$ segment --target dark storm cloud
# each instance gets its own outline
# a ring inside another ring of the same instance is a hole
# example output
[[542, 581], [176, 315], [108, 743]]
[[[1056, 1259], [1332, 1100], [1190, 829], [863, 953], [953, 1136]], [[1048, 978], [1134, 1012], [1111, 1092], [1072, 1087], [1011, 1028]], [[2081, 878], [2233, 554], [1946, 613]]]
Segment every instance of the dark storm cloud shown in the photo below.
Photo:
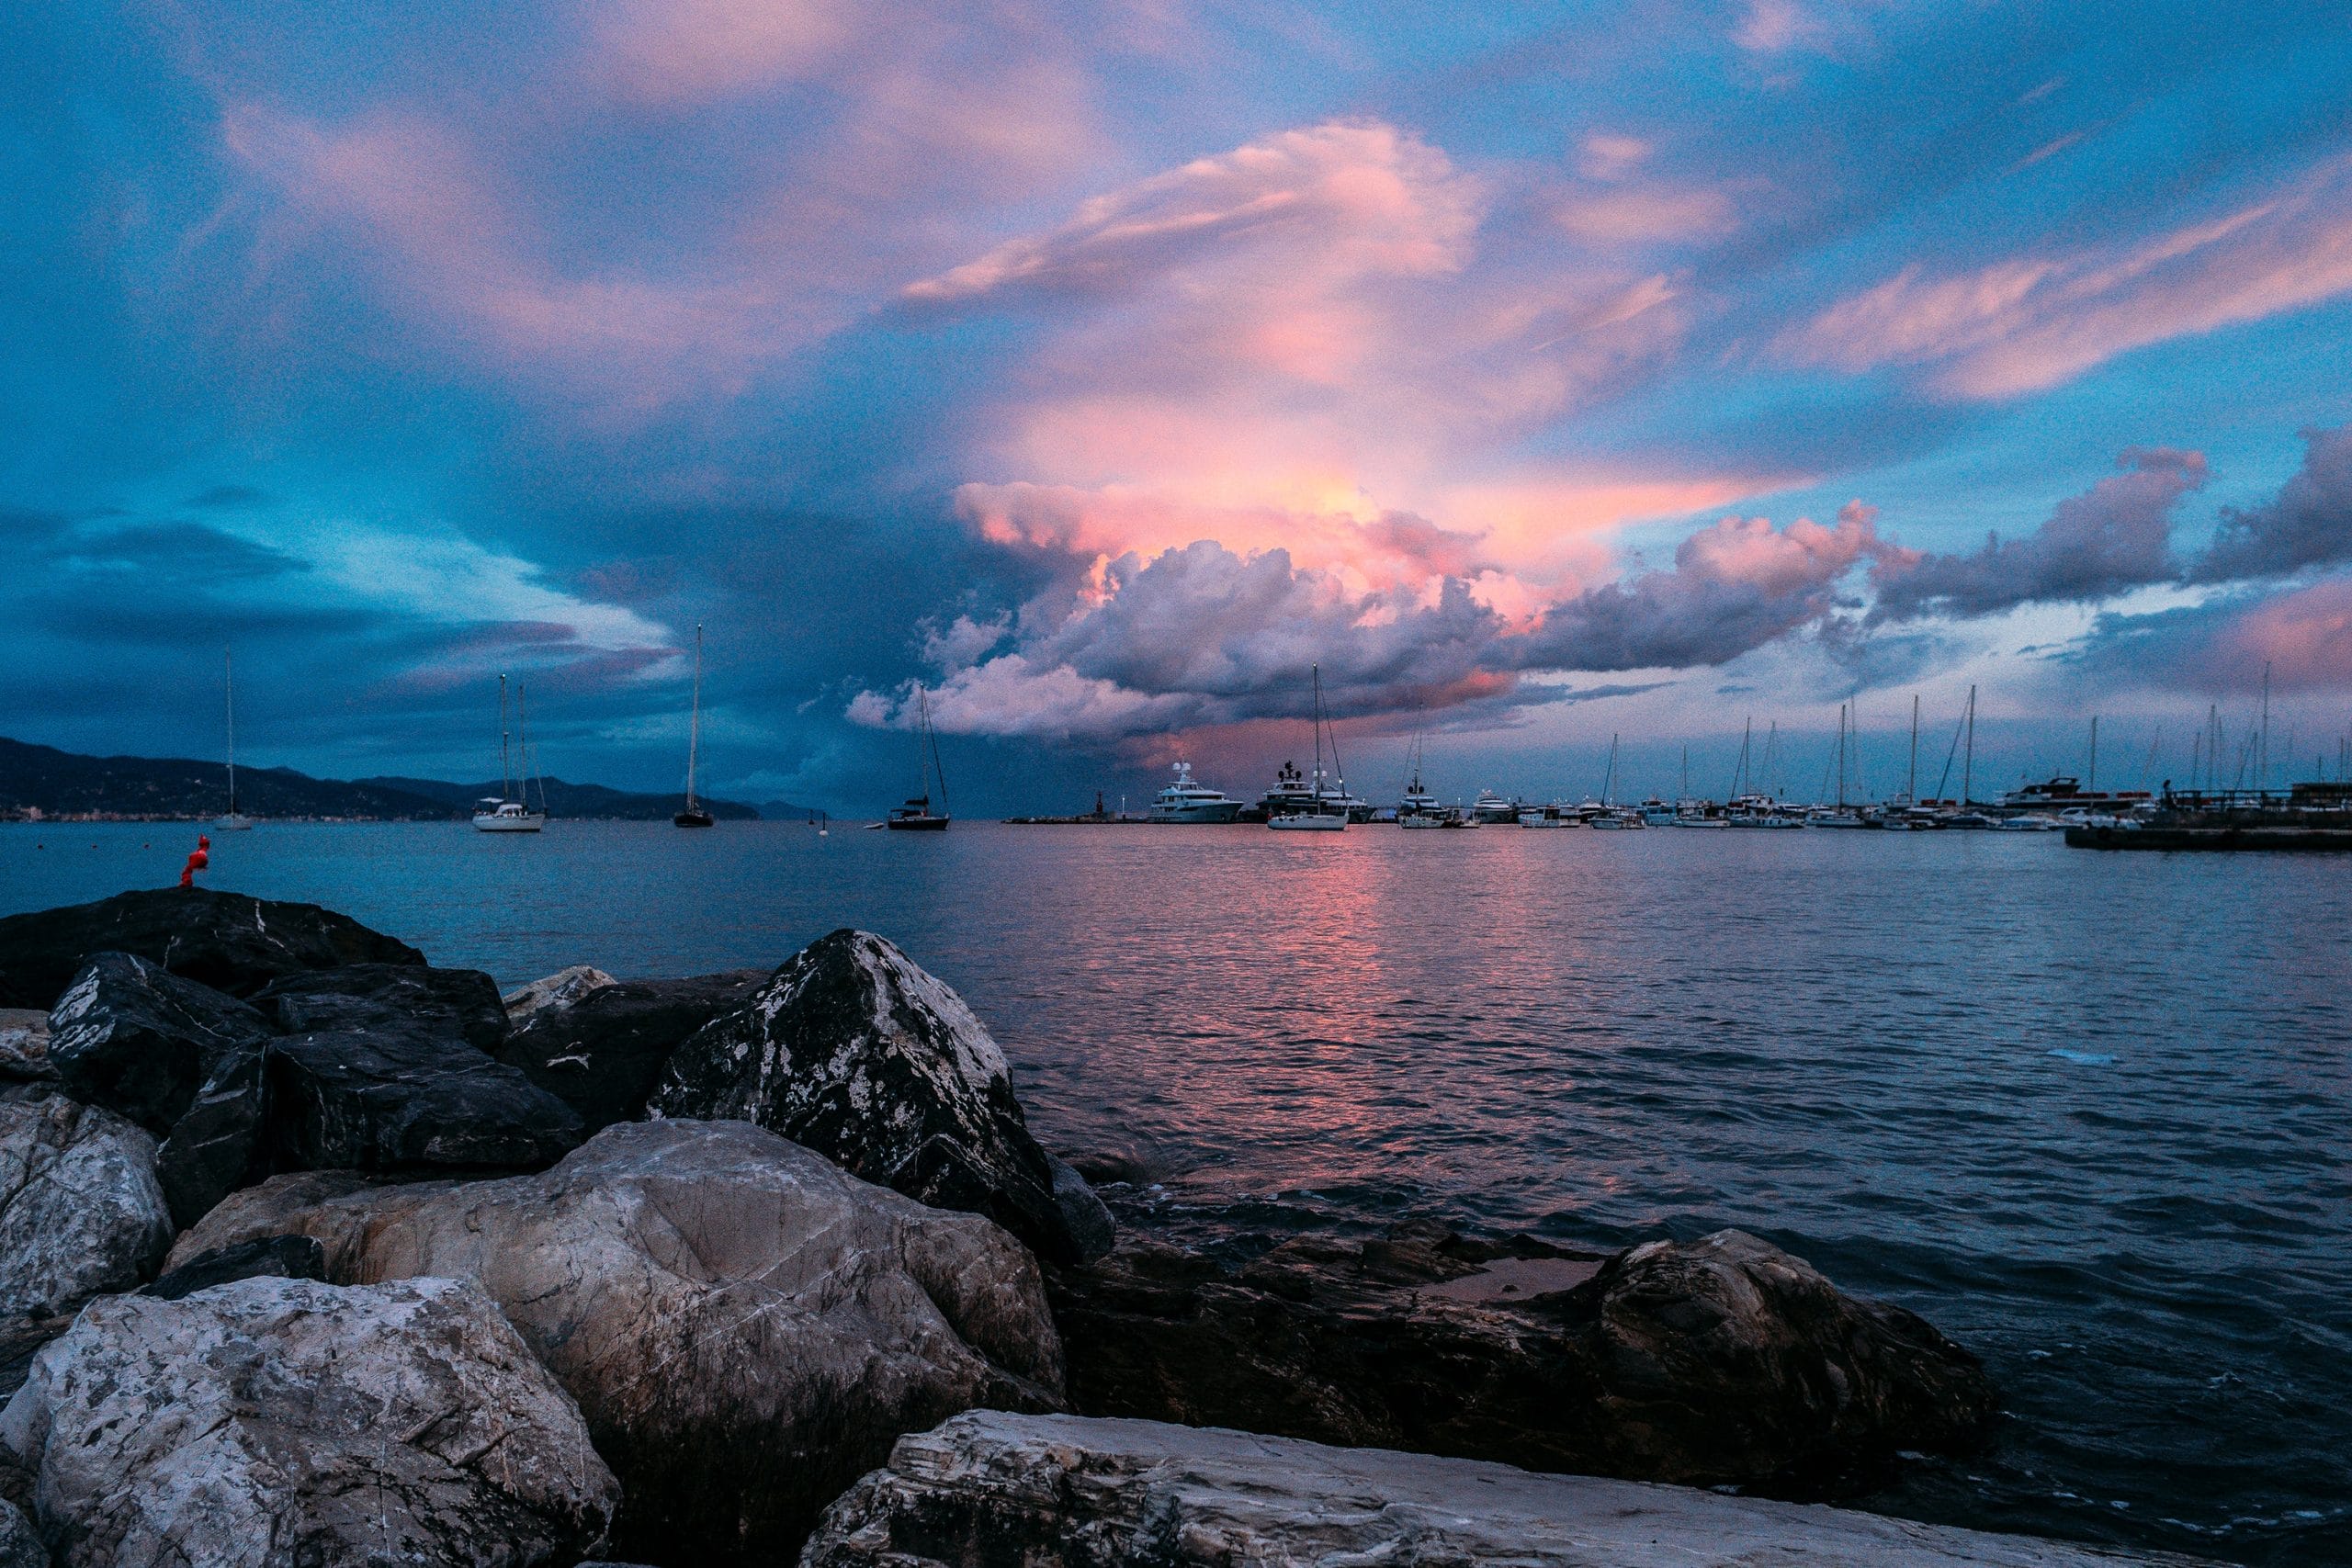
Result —
[[2306, 450], [2302, 464], [2272, 501], [2250, 509], [2226, 508], [2213, 541], [2188, 574], [2194, 581], [2221, 582], [2289, 575], [2306, 569], [2352, 559], [2352, 424], [2335, 429], [2303, 431]]
[[1931, 615], [1959, 618], [1990, 615], [2034, 602], [2092, 602], [2174, 578], [2178, 570], [2171, 553], [2170, 534], [2177, 503], [2207, 481], [2206, 463], [2200, 455], [2166, 448], [2126, 451], [2117, 461], [2122, 472], [2100, 481], [2088, 491], [2063, 502], [2035, 533], [2011, 541], [1991, 535], [1983, 549], [1969, 555], [1889, 554], [1873, 567], [1873, 622], [1899, 621]]

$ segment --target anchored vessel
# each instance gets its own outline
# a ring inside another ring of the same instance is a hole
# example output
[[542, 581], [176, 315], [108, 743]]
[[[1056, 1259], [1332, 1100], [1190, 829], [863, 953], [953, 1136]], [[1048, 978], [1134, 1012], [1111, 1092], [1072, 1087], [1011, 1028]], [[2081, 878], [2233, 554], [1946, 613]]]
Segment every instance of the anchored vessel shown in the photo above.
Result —
[[[511, 750], [506, 725], [507, 703], [507, 677], [503, 673], [499, 676], [502, 772], [500, 796], [482, 798], [471, 822], [481, 831], [506, 833], [539, 832], [547, 821], [543, 779], [540, 787], [540, 808], [535, 813], [528, 808], [527, 798], [532, 770], [522, 688], [517, 685], [515, 702], [516, 727], [515, 745]], [[521, 776], [517, 778], [514, 752], [520, 750]]]
[[[919, 794], [890, 813], [884, 825], [890, 830], [944, 830], [949, 824], [944, 773], [939, 764], [935, 735], [928, 720], [927, 695], [919, 686], [918, 742]], [[931, 787], [935, 777], [938, 789], [938, 811], [933, 812]]]
[[1244, 803], [1193, 780], [1191, 763], [1181, 761], [1174, 764], [1174, 781], [1159, 793], [1150, 808], [1148, 819], [1155, 822], [1222, 824], [1235, 821]]
[[[1327, 784], [1322, 759], [1324, 723], [1317, 663], [1313, 669], [1313, 727], [1315, 741], [1315, 765], [1305, 803], [1273, 810], [1273, 795], [1268, 796], [1270, 813], [1266, 824], [1271, 829], [1291, 831], [1340, 831], [1348, 825], [1352, 797], [1347, 796], [1343, 779], [1335, 780], [1336, 789]], [[1284, 771], [1293, 784], [1296, 783], [1296, 771], [1286, 763]], [[1278, 788], [1283, 781], [1278, 777]]]
[[673, 825], [682, 828], [707, 828], [715, 825], [715, 818], [698, 805], [695, 790], [696, 771], [698, 760], [699, 694], [702, 673], [702, 625], [696, 625], [695, 656], [690, 725], [690, 746], [684, 809], [673, 816]]

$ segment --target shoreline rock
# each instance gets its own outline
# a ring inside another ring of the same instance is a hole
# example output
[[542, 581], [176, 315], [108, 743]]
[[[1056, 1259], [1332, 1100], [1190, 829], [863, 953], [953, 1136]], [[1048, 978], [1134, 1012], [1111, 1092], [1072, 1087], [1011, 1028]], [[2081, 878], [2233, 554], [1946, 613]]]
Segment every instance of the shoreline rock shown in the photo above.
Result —
[[183, 1564], [359, 1563], [388, 1561], [560, 1566], [602, 1548], [620, 1494], [573, 1404], [478, 1287], [435, 1278], [354, 1289], [273, 1278], [218, 1286], [175, 1301], [125, 1295], [96, 1303], [35, 1359], [28, 1382], [0, 1415], [0, 1445], [35, 1476], [36, 1519], [59, 1568], [168, 1568]]
[[172, 1241], [173, 1226], [154, 1170], [156, 1143], [151, 1134], [125, 1118], [59, 1095], [0, 1103], [0, 1323], [11, 1338], [29, 1330], [46, 1337], [48, 1327], [94, 1296], [133, 1289], [152, 1276]]
[[598, 1448], [622, 1479], [626, 1499], [613, 1545], [623, 1555], [743, 1564], [787, 1560], [827, 1502], [887, 1454], [895, 1438], [975, 1404], [1059, 1405], [1062, 1349], [1034, 1259], [1005, 1233], [980, 1217], [934, 1210], [861, 1181], [814, 1154], [746, 1122], [672, 1122], [611, 1126], [547, 1173], [487, 1181], [373, 1187], [346, 1175], [280, 1178], [232, 1199], [181, 1240], [174, 1266], [236, 1244], [293, 1234], [317, 1240], [332, 1279], [360, 1283], [425, 1275], [479, 1280], [580, 1404]]
[[616, 981], [592, 969], [584, 976], [575, 967], [513, 994], [529, 1000], [514, 1017], [512, 1032], [492, 1055], [575, 1109], [591, 1133], [620, 1121], [644, 1120], [649, 1101], [673, 1054], [698, 1030], [740, 1006], [770, 975], [752, 968], [670, 980]]
[[1378, 1564], [1385, 1568], [1456, 1568], [1484, 1562], [1523, 1568], [1596, 1568], [1670, 1563], [1679, 1568], [1749, 1568], [1765, 1562], [1853, 1568], [2113, 1568], [2119, 1563], [2189, 1565], [2188, 1558], [2136, 1554], [1918, 1523], [1875, 1515], [1591, 1477], [1535, 1474], [1506, 1465], [1138, 1421], [977, 1411], [899, 1442], [887, 1467], [865, 1478], [827, 1513], [801, 1561], [801, 1568], [962, 1568], [974, 1563], [1018, 1563], [1023, 1568], [1227, 1568], [1234, 1564]]

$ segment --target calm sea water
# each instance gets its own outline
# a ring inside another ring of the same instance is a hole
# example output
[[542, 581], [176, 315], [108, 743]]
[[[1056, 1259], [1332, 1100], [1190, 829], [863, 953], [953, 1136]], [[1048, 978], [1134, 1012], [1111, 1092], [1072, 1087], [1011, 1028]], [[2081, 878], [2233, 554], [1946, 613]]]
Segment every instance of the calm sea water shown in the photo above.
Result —
[[[1600, 1246], [1739, 1224], [1808, 1258], [1846, 1287], [1909, 1305], [1987, 1359], [2011, 1409], [1998, 1451], [1964, 1466], [1929, 1465], [1870, 1506], [1927, 1518], [2147, 1546], [2254, 1563], [2352, 1562], [2352, 861], [2073, 852], [2051, 836], [1526, 832], [1279, 836], [1256, 829], [957, 827], [937, 837], [758, 823], [687, 835], [660, 825], [560, 823], [536, 840], [481, 836], [461, 826], [274, 826], [217, 838], [212, 886], [325, 903], [509, 985], [583, 960], [628, 976], [766, 964], [844, 923], [883, 931], [964, 992], [1004, 1044], [1040, 1134], [1063, 1150], [1124, 1149], [1153, 1162], [1162, 1221], [1202, 1235], [1374, 1226], [1408, 1213]], [[171, 882], [194, 834], [177, 826], [0, 827], [0, 913]]]

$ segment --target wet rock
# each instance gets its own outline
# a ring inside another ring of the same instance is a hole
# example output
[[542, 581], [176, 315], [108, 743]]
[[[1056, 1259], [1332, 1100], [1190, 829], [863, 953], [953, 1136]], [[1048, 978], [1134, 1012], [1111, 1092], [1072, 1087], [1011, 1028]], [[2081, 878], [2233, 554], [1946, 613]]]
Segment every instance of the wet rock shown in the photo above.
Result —
[[156, 1145], [151, 1134], [124, 1118], [59, 1094], [41, 1099], [0, 1104], [0, 1317], [13, 1341], [34, 1320], [58, 1317], [97, 1293], [130, 1290], [151, 1276], [172, 1242], [173, 1229], [153, 1170]]
[[1373, 1243], [1294, 1240], [1233, 1274], [1202, 1256], [1136, 1240], [1090, 1267], [1055, 1269], [1049, 1279], [1069, 1361], [1070, 1401], [1079, 1411], [1237, 1427], [1350, 1446], [1396, 1448], [1649, 1480], [1752, 1485], [1800, 1496], [1849, 1495], [1884, 1483], [1905, 1450], [1960, 1453], [1983, 1446], [1996, 1414], [1996, 1394], [1977, 1361], [1911, 1313], [1843, 1295], [1804, 1262], [1736, 1231], [1686, 1244], [1656, 1243], [1604, 1260], [1577, 1258], [1527, 1241], [1499, 1251], [1421, 1225]]
[[181, 1243], [187, 1257], [279, 1231], [316, 1236], [335, 1279], [375, 1280], [428, 1274], [480, 1280], [580, 1403], [599, 1450], [621, 1476], [628, 1500], [614, 1550], [668, 1562], [787, 1562], [823, 1505], [887, 1454], [895, 1437], [970, 1406], [1051, 1407], [1059, 1401], [1061, 1354], [1034, 1258], [999, 1228], [975, 1216], [931, 1210], [853, 1178], [820, 1156], [745, 1122], [672, 1122], [611, 1126], [547, 1173], [496, 1181], [354, 1189], [348, 1177], [278, 1178], [224, 1204]]
[[254, 1005], [286, 1033], [428, 1030], [433, 1033], [457, 1034], [485, 1053], [493, 1053], [508, 1035], [508, 1018], [493, 980], [480, 971], [395, 964], [370, 963], [301, 973], [276, 980], [254, 998]]
[[569, 1005], [594, 989], [617, 983], [612, 976], [591, 965], [576, 964], [505, 994], [501, 998], [511, 1025], [519, 1025], [542, 1007]]
[[50, 1035], [47, 1012], [27, 1009], [0, 1009], [0, 1082], [53, 1082], [56, 1074], [47, 1056]]
[[256, 1058], [275, 1030], [255, 1009], [209, 987], [171, 974], [160, 964], [134, 953], [98, 953], [78, 972], [50, 1015], [50, 1060], [68, 1091], [84, 1100], [129, 1117], [160, 1137], [169, 1134], [216, 1066], [226, 1060]]
[[51, 1568], [51, 1560], [47, 1549], [29, 1520], [13, 1503], [0, 1500], [0, 1568]]
[[307, 1235], [279, 1235], [243, 1242], [201, 1254], [170, 1269], [141, 1289], [141, 1293], [166, 1300], [178, 1300], [197, 1291], [251, 1278], [284, 1278], [327, 1281], [325, 1251], [318, 1241]]
[[591, 1446], [578, 1410], [487, 1297], [469, 1282], [425, 1279], [354, 1289], [277, 1278], [220, 1285], [176, 1302], [125, 1295], [92, 1303], [66, 1335], [37, 1356], [26, 1384], [0, 1416], [0, 1442], [35, 1472], [38, 1521], [60, 1568], [132, 1568], [297, 1563], [340, 1568], [394, 1562], [492, 1565], [568, 1564], [602, 1546], [619, 1490]]
[[649, 1109], [653, 1116], [749, 1119], [829, 1156], [854, 1173], [931, 1205], [986, 1214], [1049, 1258], [1072, 1261], [1097, 1255], [1102, 1230], [1091, 1213], [1074, 1228], [1057, 1195], [1052, 1164], [1024, 1123], [1001, 1052], [962, 998], [883, 937], [844, 929], [816, 942], [782, 966], [745, 1004], [699, 1032], [673, 1055]]
[[763, 970], [741, 970], [671, 980], [616, 982], [608, 976], [569, 996], [542, 998], [522, 1014], [497, 1056], [575, 1108], [592, 1131], [620, 1121], [642, 1119], [649, 1100], [673, 1054], [702, 1027], [739, 1006], [769, 976]]
[[300, 1034], [273, 1043], [267, 1063], [270, 1151], [277, 1169], [353, 1169], [376, 1172], [428, 1169], [534, 1169], [551, 1164], [581, 1141], [583, 1130], [577, 1112], [512, 1069], [452, 1036], [419, 1029]]
[[1378, 1564], [1385, 1568], [1458, 1568], [1485, 1562], [1518, 1568], [1592, 1568], [1672, 1563], [1680, 1568], [1750, 1568], [1764, 1562], [1878, 1568], [2099, 1568], [2160, 1560], [1850, 1512], [1582, 1476], [1536, 1475], [1510, 1466], [1131, 1421], [975, 1411], [898, 1443], [888, 1467], [865, 1478], [829, 1511], [802, 1560], [802, 1568], [963, 1568], [971, 1564], [1020, 1564], [1022, 1568], [1229, 1568], [1235, 1564]]
[[107, 950], [139, 954], [172, 972], [237, 997], [250, 996], [287, 974], [360, 963], [424, 964], [423, 954], [345, 916], [313, 905], [260, 900], [244, 895], [198, 888], [128, 892], [96, 902], [0, 919], [0, 1007], [51, 1009], [91, 955]]

